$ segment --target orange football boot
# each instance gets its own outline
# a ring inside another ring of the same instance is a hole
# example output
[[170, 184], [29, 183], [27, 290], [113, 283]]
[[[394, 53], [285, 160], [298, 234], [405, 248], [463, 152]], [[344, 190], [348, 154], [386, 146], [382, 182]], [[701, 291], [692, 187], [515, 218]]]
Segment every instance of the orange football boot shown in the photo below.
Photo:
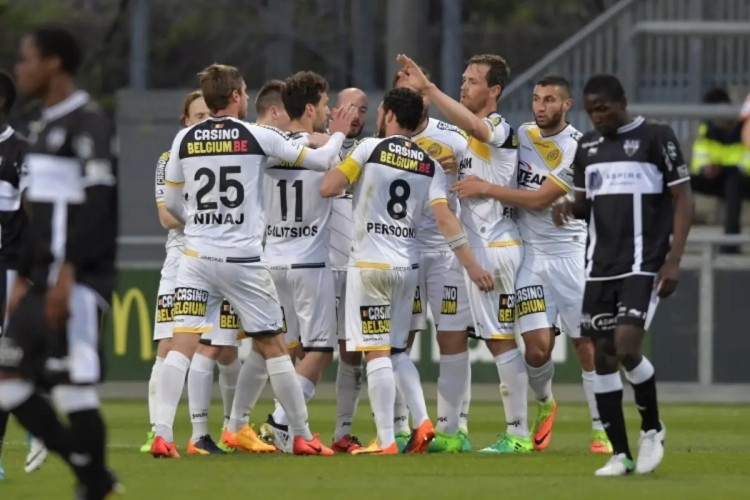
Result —
[[394, 455], [399, 454], [398, 447], [395, 441], [389, 446], [385, 448], [380, 447], [377, 437], [369, 443], [367, 447], [361, 447], [352, 451], [351, 454], [354, 455]]
[[331, 449], [336, 453], [353, 453], [354, 451], [362, 448], [361, 444], [357, 438], [348, 434], [332, 444]]
[[295, 436], [293, 443], [293, 455], [307, 455], [330, 456], [334, 455], [334, 451], [322, 444], [318, 434], [314, 434], [312, 440], [307, 441], [301, 436]]
[[177, 451], [174, 443], [168, 443], [160, 436], [155, 437], [150, 451], [151, 455], [155, 458], [181, 458]]
[[248, 453], [272, 453], [277, 451], [276, 447], [268, 444], [259, 438], [255, 432], [252, 425], [248, 425], [243, 427], [238, 433], [232, 433], [225, 430], [222, 436], [222, 443], [227, 446]]
[[423, 422], [418, 428], [413, 430], [408, 442], [404, 448], [403, 453], [412, 454], [417, 454], [426, 453], [430, 443], [435, 436], [435, 430], [430, 420], [428, 419]]

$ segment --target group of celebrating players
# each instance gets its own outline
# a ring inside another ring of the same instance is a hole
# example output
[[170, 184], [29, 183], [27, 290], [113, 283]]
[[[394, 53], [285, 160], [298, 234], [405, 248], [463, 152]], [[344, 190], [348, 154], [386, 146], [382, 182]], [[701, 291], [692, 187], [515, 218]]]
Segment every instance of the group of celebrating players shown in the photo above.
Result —
[[[693, 214], [689, 173], [671, 127], [628, 115], [624, 89], [613, 75], [593, 75], [584, 86], [583, 104], [596, 130], [581, 134], [564, 120], [572, 104], [569, 82], [556, 75], [539, 80], [532, 95], [535, 121], [514, 129], [495, 110], [509, 75], [504, 59], [495, 55], [472, 56], [463, 75], [460, 103], [440, 91], [414, 61], [400, 54], [401, 69], [378, 109], [377, 136], [360, 139], [369, 99], [360, 89], [344, 90], [330, 114], [326, 80], [310, 71], [265, 84], [256, 101], [257, 123], [245, 123], [248, 103], [245, 81], [235, 67], [214, 64], [200, 73], [200, 89], [185, 99], [181, 130], [157, 166], [156, 191], [160, 223], [170, 230], [156, 313], [157, 356], [149, 385], [151, 432], [143, 450], [157, 457], [178, 458], [172, 427], [187, 375], [192, 431], [188, 454], [286, 451], [297, 455], [380, 454], [471, 451], [467, 419], [471, 393], [468, 336], [483, 340], [496, 360], [507, 428], [498, 441], [479, 451], [490, 454], [523, 453], [548, 447], [557, 408], [552, 392], [552, 347], [560, 328], [572, 339], [582, 370], [592, 423], [591, 452], [613, 454], [596, 476], [652, 472], [663, 459], [666, 429], [659, 417], [654, 368], [640, 348], [659, 300], [674, 292]], [[41, 100], [44, 109], [27, 142], [3, 121], [0, 127], [0, 198], [3, 273], [9, 289], [0, 348], [0, 424], [10, 415], [69, 465], [77, 480], [76, 498], [99, 500], [118, 488], [117, 478], [106, 466], [106, 435], [95, 384], [101, 380], [100, 321], [114, 291], [118, 209], [116, 145], [110, 124], [88, 94], [76, 88], [74, 79], [83, 51], [69, 30], [41, 26], [22, 39], [16, 74], [22, 94]], [[437, 428], [428, 415], [418, 371], [408, 354], [416, 332], [425, 328], [427, 306], [434, 317], [440, 351]], [[330, 448], [308, 426], [307, 403], [339, 344], [336, 430]], [[377, 436], [364, 446], [350, 433], [361, 386], [363, 359]], [[621, 367], [632, 386], [642, 421], [637, 459], [630, 452], [623, 414]], [[211, 439], [207, 422], [214, 367], [218, 360], [225, 418], [220, 444]], [[269, 379], [278, 404], [257, 435], [249, 417]], [[4, 77], [0, 108], [6, 114], [15, 96], [13, 82]], [[529, 387], [538, 401], [538, 414], [531, 431], [526, 420]], [[240, 337], [252, 338], [252, 350], [242, 363], [236, 356]], [[428, 117], [428, 105], [434, 104], [451, 123]], [[62, 423], [45, 394], [48, 390], [68, 422]], [[517, 327], [526, 347], [523, 355], [515, 342]]]
[[[341, 92], [333, 112], [329, 111], [328, 83], [322, 76], [308, 71], [265, 83], [256, 98], [257, 123], [245, 123], [248, 101], [245, 82], [235, 67], [213, 64], [200, 74], [200, 90], [186, 96], [181, 130], [156, 167], [156, 193], [160, 221], [170, 232], [158, 299], [155, 335], [160, 344], [148, 388], [152, 429], [142, 450], [156, 457], [178, 457], [171, 429], [187, 375], [192, 432], [187, 454], [259, 453], [279, 451], [303, 455], [471, 452], [467, 419], [471, 391], [468, 337], [482, 339], [496, 360], [507, 427], [497, 442], [478, 451], [491, 454], [521, 453], [548, 448], [557, 407], [552, 391], [554, 342], [561, 329], [571, 338], [580, 363], [592, 424], [590, 452], [614, 454], [595, 475], [606, 476], [653, 472], [663, 458], [665, 427], [659, 418], [653, 365], [640, 352], [641, 341], [660, 298], [673, 293], [692, 216], [689, 178], [677, 140], [669, 127], [628, 116], [622, 84], [612, 75], [592, 75], [584, 88], [584, 104], [596, 130], [583, 135], [565, 121], [572, 103], [570, 85], [562, 76], [548, 76], [538, 81], [531, 98], [535, 121], [513, 128], [497, 112], [497, 103], [510, 74], [504, 59], [496, 55], [472, 56], [464, 73], [460, 103], [440, 91], [412, 59], [399, 54], [400, 69], [378, 109], [377, 135], [361, 139], [369, 97], [355, 87]], [[426, 328], [427, 306], [434, 317], [440, 351], [437, 428], [428, 415], [419, 374], [408, 354], [417, 332]], [[340, 358], [336, 380], [336, 428], [330, 449], [307, 425], [307, 405], [338, 344]], [[634, 389], [642, 421], [637, 462], [629, 451], [623, 416], [620, 364]], [[365, 446], [350, 432], [361, 385], [363, 359], [377, 436]], [[212, 440], [207, 424], [214, 368], [218, 360], [225, 420], [219, 444]], [[249, 416], [269, 378], [276, 397], [276, 408], [256, 434]], [[529, 387], [539, 403], [536, 420], [530, 430], [526, 407]], [[237, 358], [237, 338], [251, 337], [252, 349], [243, 364]], [[428, 117], [431, 102], [451, 123]], [[523, 355], [516, 342], [516, 327], [526, 344]]]

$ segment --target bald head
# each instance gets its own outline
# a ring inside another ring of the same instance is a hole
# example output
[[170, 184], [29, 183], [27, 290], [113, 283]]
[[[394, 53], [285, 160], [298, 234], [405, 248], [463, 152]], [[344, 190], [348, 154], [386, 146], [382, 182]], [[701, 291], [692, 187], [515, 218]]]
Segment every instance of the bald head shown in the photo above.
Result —
[[364, 126], [368, 109], [368, 100], [366, 94], [361, 89], [355, 88], [348, 88], [339, 92], [337, 99], [337, 107], [346, 106], [354, 106], [357, 110], [357, 114], [355, 118], [352, 122], [350, 130], [346, 137], [353, 139], [360, 136]]

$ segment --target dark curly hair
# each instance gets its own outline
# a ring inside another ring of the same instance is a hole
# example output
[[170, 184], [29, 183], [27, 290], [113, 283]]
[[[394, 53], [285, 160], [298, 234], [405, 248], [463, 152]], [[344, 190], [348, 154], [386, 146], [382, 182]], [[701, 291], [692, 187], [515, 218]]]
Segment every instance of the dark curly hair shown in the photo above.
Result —
[[320, 102], [322, 95], [328, 91], [328, 83], [324, 77], [314, 72], [308, 71], [296, 73], [284, 81], [284, 88], [281, 95], [284, 106], [291, 120], [296, 120], [303, 116], [307, 105], [315, 106]]
[[396, 88], [388, 91], [385, 95], [383, 102], [383, 111], [386, 112], [390, 111], [394, 113], [398, 124], [405, 129], [412, 131], [417, 129], [423, 118], [424, 107], [424, 103], [421, 95], [411, 89], [405, 88]]

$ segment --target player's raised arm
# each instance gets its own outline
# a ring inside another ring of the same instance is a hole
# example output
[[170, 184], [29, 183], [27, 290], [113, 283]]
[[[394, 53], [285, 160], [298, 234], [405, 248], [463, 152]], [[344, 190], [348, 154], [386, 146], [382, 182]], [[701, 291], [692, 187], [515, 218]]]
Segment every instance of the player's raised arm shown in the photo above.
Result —
[[358, 179], [365, 164], [371, 153], [373, 148], [377, 141], [373, 140], [365, 140], [357, 144], [341, 163], [335, 168], [328, 171], [323, 177], [319, 191], [321, 197], [328, 198], [340, 196], [348, 184], [349, 185], [354, 184]]
[[155, 185], [156, 186], [155, 193], [159, 221], [162, 227], [166, 229], [181, 229], [184, 227], [182, 223], [169, 213], [165, 206], [165, 178], [166, 166], [171, 155], [169, 150], [161, 155], [157, 163]]
[[110, 233], [109, 227], [117, 222], [109, 219], [110, 211], [102, 208], [109, 206], [117, 193], [117, 169], [115, 152], [111, 149], [114, 141], [111, 126], [103, 115], [96, 113], [90, 113], [84, 117], [77, 136], [73, 137], [71, 143], [73, 152], [81, 163], [83, 176], [81, 180], [84, 193], [84, 201], [72, 223], [71, 231], [66, 244], [66, 261], [71, 264], [75, 270], [85, 263], [95, 262], [104, 251], [103, 246], [113, 244], [101, 235]]
[[268, 133], [268, 140], [262, 142], [266, 156], [279, 158], [283, 161], [302, 166], [311, 170], [320, 171], [327, 171], [336, 161], [339, 153], [356, 112], [352, 107], [335, 109], [332, 114], [332, 121], [329, 127], [332, 136], [322, 147], [314, 150], [303, 146], [294, 141], [288, 141], [279, 134], [274, 137]]
[[[490, 124], [484, 119], [475, 115], [472, 111], [443, 92], [425, 76], [418, 65], [406, 55], [401, 54], [396, 59], [403, 67], [400, 76], [412, 87], [428, 96], [432, 103], [444, 114], [448, 121], [460, 128], [473, 137], [483, 142], [489, 142], [493, 131]], [[477, 77], [475, 75], [464, 75], [464, 79]], [[498, 88], [498, 97], [500, 91]]]
[[186, 219], [183, 201], [183, 188], [185, 181], [183, 169], [179, 161], [179, 152], [180, 144], [188, 129], [185, 129], [178, 134], [173, 143], [169, 159], [166, 166], [165, 173], [164, 205], [167, 211], [179, 222], [184, 225]]

